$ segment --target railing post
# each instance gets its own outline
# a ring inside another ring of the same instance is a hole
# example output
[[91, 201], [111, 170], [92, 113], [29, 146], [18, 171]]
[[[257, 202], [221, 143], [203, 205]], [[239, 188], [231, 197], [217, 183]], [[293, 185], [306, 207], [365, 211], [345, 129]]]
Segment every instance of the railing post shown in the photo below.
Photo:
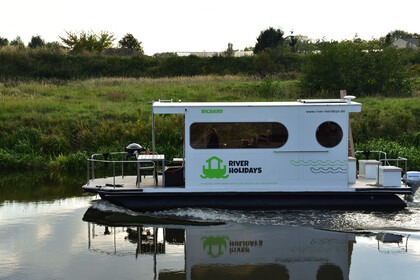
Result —
[[137, 164], [136, 169], [137, 167], [137, 174], [136, 187], [139, 188], [140, 186], [141, 179], [140, 168], [140, 164], [137, 160], [137, 159], [136, 157]]
[[87, 185], [89, 183], [90, 179], [90, 173], [89, 164], [89, 160], [87, 160]]
[[113, 184], [115, 188], [115, 163], [113, 160], [112, 164], [113, 162]]
[[122, 178], [124, 178], [124, 166], [125, 162], [124, 164], [124, 158], [123, 161], [121, 163], [121, 168]]
[[92, 159], [92, 179], [95, 179], [94, 165], [95, 163], [93, 159], [93, 156]]

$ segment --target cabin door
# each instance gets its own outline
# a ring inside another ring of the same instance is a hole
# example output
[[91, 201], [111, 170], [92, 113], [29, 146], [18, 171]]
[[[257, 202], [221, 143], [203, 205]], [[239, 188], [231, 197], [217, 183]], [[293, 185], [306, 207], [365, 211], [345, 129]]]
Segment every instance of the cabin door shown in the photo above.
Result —
[[348, 114], [345, 110], [331, 109], [331, 107], [319, 107], [314, 106], [314, 108], [303, 108], [302, 116], [300, 125], [301, 129], [301, 139], [300, 137], [301, 154], [299, 163], [301, 167], [301, 172], [303, 180], [313, 183], [313, 189], [319, 189], [335, 187], [347, 187], [348, 181], [347, 169], [348, 169], [347, 147], [348, 129]]

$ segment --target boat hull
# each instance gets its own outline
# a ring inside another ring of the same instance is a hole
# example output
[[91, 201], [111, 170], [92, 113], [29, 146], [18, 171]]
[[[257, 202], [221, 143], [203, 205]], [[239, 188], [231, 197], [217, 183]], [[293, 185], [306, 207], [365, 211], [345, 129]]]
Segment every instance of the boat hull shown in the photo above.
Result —
[[398, 195], [390, 193], [370, 192], [333, 192], [329, 193], [311, 192], [298, 192], [294, 193], [286, 192], [275, 192], [257, 193], [253, 192], [243, 193], [234, 192], [212, 193], [159, 193], [137, 192], [105, 192], [98, 192], [101, 198], [115, 204], [132, 210], [141, 212], [179, 208], [209, 208], [232, 209], [368, 209], [397, 210], [405, 208], [407, 205]]

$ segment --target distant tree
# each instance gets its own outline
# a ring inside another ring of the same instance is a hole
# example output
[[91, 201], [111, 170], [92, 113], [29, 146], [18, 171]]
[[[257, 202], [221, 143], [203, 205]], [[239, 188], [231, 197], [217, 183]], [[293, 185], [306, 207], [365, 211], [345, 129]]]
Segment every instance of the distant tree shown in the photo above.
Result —
[[40, 47], [44, 47], [45, 45], [45, 41], [38, 35], [36, 36], [32, 36], [31, 40], [28, 44], [28, 47], [32, 48], [32, 49]]
[[63, 49], [63, 47], [59, 42], [55, 41], [53, 42], [49, 42], [45, 44], [46, 48], [55, 50], [62, 49]]
[[317, 45], [310, 39], [306, 36], [300, 35], [294, 35], [295, 45], [294, 43], [294, 47], [293, 44], [290, 40], [291, 46], [291, 47], [293, 46], [292, 52], [293, 51], [299, 53], [310, 53], [314, 52], [317, 48]]
[[289, 45], [291, 49], [292, 52], [296, 52], [297, 50], [297, 45], [298, 39], [294, 34], [293, 36], [293, 31], [291, 31], [291, 35], [289, 37]]
[[356, 33], [353, 38], [353, 43], [357, 43], [355, 44], [360, 43], [358, 44], [365, 42], [364, 40], [360, 38], [358, 34]]
[[233, 45], [232, 43], [228, 43], [228, 47], [226, 51], [224, 52], [224, 56], [229, 57], [234, 57], [235, 53], [235, 51], [233, 49]]
[[336, 92], [342, 89], [346, 89], [349, 93], [362, 96], [379, 94], [383, 96], [397, 95], [402, 96], [409, 94], [411, 89], [408, 75], [405, 69], [405, 58], [399, 51], [393, 48], [386, 48], [380, 51], [375, 47], [371, 47], [367, 44], [361, 44], [348, 41], [344, 41], [339, 43], [326, 43], [320, 46], [320, 52], [314, 53], [308, 57], [302, 69], [302, 86], [310, 92], [314, 93], [323, 91]]
[[0, 37], [0, 48], [6, 46], [10, 45], [9, 44], [9, 42], [7, 38], [4, 38]]
[[405, 31], [401, 30], [395, 30], [387, 34], [391, 34], [390, 35], [393, 40], [400, 38], [411, 38], [413, 37], [412, 34], [409, 33]]
[[140, 43], [132, 34], [128, 33], [119, 41], [119, 46], [122, 48], [126, 48], [132, 50], [133, 50], [141, 54], [144, 54], [144, 51], [141, 45], [141, 41]]
[[113, 34], [103, 31], [96, 35], [97, 40], [96, 45], [96, 51], [100, 52], [101, 51], [108, 48], [111, 48], [115, 39]]
[[20, 37], [21, 36], [17, 36], [15, 39], [10, 42], [10, 45], [13, 46], [21, 48], [24, 48], [25, 46], [23, 42]]
[[61, 37], [60, 38], [63, 42], [71, 51], [75, 53], [79, 53], [85, 51], [94, 53], [98, 53], [106, 49], [111, 48], [114, 40], [114, 35], [105, 31], [103, 31], [98, 34], [82, 31], [78, 33], [68, 32], [66, 31], [67, 38]]
[[386, 45], [390, 45], [392, 42], [392, 37], [390, 33], [388, 33], [385, 38], [385, 43]]
[[254, 53], [257, 54], [265, 50], [266, 49], [274, 49], [278, 48], [282, 46], [284, 41], [283, 34], [284, 36], [284, 32], [279, 29], [275, 29], [271, 27], [266, 30], [262, 31], [257, 39], [257, 42], [254, 49]]

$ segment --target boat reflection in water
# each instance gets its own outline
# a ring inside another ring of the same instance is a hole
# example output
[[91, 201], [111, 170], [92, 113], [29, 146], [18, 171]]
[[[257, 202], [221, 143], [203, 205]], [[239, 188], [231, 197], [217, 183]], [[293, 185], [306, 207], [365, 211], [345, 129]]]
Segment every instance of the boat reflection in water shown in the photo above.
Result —
[[[119, 213], [103, 212], [97, 209], [89, 208], [82, 219], [88, 223], [89, 237], [88, 249], [108, 254], [142, 256], [148, 255], [153, 258], [154, 265], [153, 269], [155, 279], [304, 279], [349, 279], [350, 261], [356, 234], [343, 232], [318, 230], [310, 228], [294, 226], [282, 226], [228, 223], [229, 224], [208, 224], [196, 222], [175, 223], [167, 224], [168, 220], [159, 218], [155, 219], [143, 216], [136, 217]], [[165, 264], [180, 262], [178, 270], [165, 268]]]

